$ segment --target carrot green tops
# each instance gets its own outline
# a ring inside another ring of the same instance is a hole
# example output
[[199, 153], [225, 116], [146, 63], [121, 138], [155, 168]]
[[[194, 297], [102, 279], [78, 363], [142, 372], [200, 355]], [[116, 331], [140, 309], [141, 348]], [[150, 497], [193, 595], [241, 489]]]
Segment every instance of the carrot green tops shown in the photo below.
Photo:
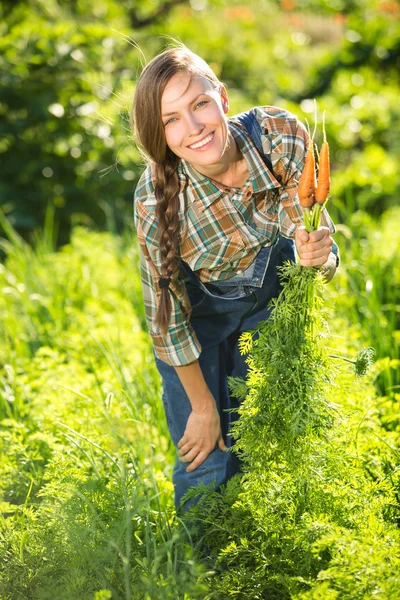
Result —
[[[202, 282], [213, 282], [230, 278], [249, 267], [262, 247], [273, 245], [280, 234], [285, 237], [294, 238], [296, 225], [302, 222], [302, 212], [297, 193], [297, 185], [304, 163], [309, 137], [304, 127], [294, 114], [278, 107], [266, 106], [251, 109], [261, 127], [263, 152], [271, 157], [274, 175], [269, 171], [246, 130], [234, 116], [228, 119], [229, 129], [246, 161], [250, 176], [242, 188], [231, 188], [226, 191], [215, 186], [212, 181], [195, 170], [191, 164], [181, 159], [178, 168], [180, 184], [180, 256], [199, 277]], [[161, 270], [159, 234], [155, 212], [154, 178], [150, 164], [141, 176], [135, 191], [134, 216], [140, 249], [141, 276], [146, 319], [156, 355], [166, 363], [177, 366], [188, 364], [199, 357], [201, 348], [181, 299], [170, 289], [172, 312], [167, 336], [161, 335], [154, 321], [158, 299], [161, 293], [158, 283]], [[321, 224], [328, 226], [334, 234], [335, 228], [325, 208], [322, 213]], [[185, 303], [190, 306], [188, 298]]]

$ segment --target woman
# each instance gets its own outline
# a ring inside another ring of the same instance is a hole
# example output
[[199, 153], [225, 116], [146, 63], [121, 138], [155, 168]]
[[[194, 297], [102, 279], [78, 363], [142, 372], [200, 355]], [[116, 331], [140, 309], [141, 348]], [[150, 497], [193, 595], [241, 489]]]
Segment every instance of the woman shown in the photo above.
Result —
[[326, 279], [331, 279], [337, 266], [337, 248], [329, 234], [336, 231], [325, 209], [319, 230], [308, 234], [302, 224], [302, 214], [297, 195], [297, 186], [309, 141], [307, 131], [292, 113], [276, 107], [256, 107], [247, 112], [228, 119], [229, 102], [226, 88], [203, 60], [183, 45], [168, 50], [157, 56], [145, 67], [137, 83], [132, 113], [132, 125], [135, 138], [148, 163], [135, 191], [134, 215], [140, 248], [142, 287], [148, 327], [152, 337], [156, 364], [162, 378], [164, 407], [171, 437], [178, 451], [173, 476], [176, 508], [186, 510], [196, 499], [180, 502], [190, 486], [213, 483], [216, 489], [241, 469], [238, 457], [227, 449], [232, 445], [229, 432], [238, 402], [229, 393], [227, 376], [246, 377], [247, 365], [238, 350], [238, 339], [243, 331], [252, 329], [270, 314], [269, 301], [281, 291], [276, 268], [286, 260], [295, 260], [294, 237], [301, 266], [323, 266]]

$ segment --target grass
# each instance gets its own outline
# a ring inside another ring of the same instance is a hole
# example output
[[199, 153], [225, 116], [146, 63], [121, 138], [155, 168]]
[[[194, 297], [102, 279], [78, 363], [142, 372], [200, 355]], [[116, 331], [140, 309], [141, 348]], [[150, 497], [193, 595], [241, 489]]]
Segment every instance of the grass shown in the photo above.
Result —
[[[52, 214], [33, 248], [26, 245], [1, 217], [1, 222], [7, 236], [1, 244], [8, 258], [0, 268], [0, 417], [0, 556], [0, 597], [5, 600], [106, 600], [255, 598], [259, 589], [286, 589], [292, 598], [361, 598], [369, 585], [376, 598], [394, 598], [396, 557], [394, 547], [399, 516], [400, 471], [397, 447], [400, 425], [398, 415], [398, 290], [400, 275], [394, 257], [398, 254], [400, 213], [393, 208], [377, 227], [364, 213], [356, 213], [336, 237], [341, 249], [343, 267], [325, 291], [327, 302], [334, 306], [328, 352], [351, 357], [364, 345], [374, 345], [379, 359], [369, 376], [360, 383], [348, 366], [338, 364], [331, 399], [342, 407], [342, 423], [326, 454], [331, 474], [339, 473], [342, 464], [352, 473], [342, 490], [340, 479], [313, 479], [314, 496], [335, 498], [335, 510], [344, 517], [340, 527], [329, 522], [330, 503], [311, 504], [289, 476], [252, 487], [252, 521], [244, 517], [250, 506], [237, 480], [210, 507], [203, 540], [194, 539], [175, 513], [171, 480], [174, 452], [168, 433], [161, 400], [160, 380], [153, 359], [150, 338], [145, 330], [136, 242], [128, 231], [122, 237], [75, 228], [70, 244], [55, 252]], [[304, 568], [304, 582], [290, 583], [278, 557], [283, 548], [295, 565], [293, 578]], [[374, 575], [366, 572], [368, 562], [384, 565]], [[276, 560], [279, 586], [266, 565]], [[198, 549], [205, 542], [213, 559], [207, 561]], [[351, 584], [355, 571], [362, 574], [358, 587]], [[265, 540], [269, 540], [270, 558], [264, 561]], [[297, 505], [297, 521], [286, 520]], [[260, 498], [269, 496], [271, 513]], [[356, 504], [362, 500], [369, 510], [360, 511]], [[270, 544], [274, 530], [281, 542]], [[335, 585], [344, 588], [341, 596]]]

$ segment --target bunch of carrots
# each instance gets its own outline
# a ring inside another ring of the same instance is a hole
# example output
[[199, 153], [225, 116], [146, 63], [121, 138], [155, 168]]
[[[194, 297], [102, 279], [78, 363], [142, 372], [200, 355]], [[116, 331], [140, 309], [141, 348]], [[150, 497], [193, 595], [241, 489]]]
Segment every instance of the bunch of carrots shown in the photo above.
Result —
[[[325, 124], [325, 111], [323, 117], [323, 141], [319, 155], [318, 166], [318, 184], [316, 179], [314, 149], [314, 138], [316, 127], [310, 140], [308, 152], [306, 156], [304, 168], [298, 184], [298, 191], [300, 204], [304, 209], [304, 224], [308, 232], [318, 229], [322, 210], [327, 201], [330, 188], [330, 170], [329, 147], [326, 137]], [[329, 358], [340, 359], [354, 365], [356, 376], [363, 377], [369, 370], [374, 361], [375, 351], [371, 346], [359, 351], [354, 359], [336, 355], [329, 355]], [[312, 270], [308, 271], [310, 277], [303, 286], [304, 281], [296, 287], [299, 294], [305, 293], [307, 300], [307, 310], [314, 305], [314, 292], [312, 280]], [[313, 322], [301, 316], [304, 323], [309, 322], [313, 332]], [[296, 314], [301, 315], [301, 310]]]
[[298, 184], [298, 191], [300, 204], [304, 209], [304, 225], [308, 233], [319, 228], [322, 209], [327, 201], [330, 188], [330, 173], [329, 146], [326, 139], [325, 124], [325, 111], [323, 117], [323, 141], [319, 155], [318, 168], [318, 184], [316, 177], [315, 168], [314, 145], [315, 126], [313, 134], [310, 141], [308, 152], [306, 156], [304, 168]]

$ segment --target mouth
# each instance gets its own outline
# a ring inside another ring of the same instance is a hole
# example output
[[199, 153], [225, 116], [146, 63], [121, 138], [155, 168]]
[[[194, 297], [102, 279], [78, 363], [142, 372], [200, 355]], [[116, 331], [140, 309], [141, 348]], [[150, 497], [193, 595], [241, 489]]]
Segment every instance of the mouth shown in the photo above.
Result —
[[189, 149], [200, 151], [207, 149], [212, 143], [214, 138], [214, 133], [216, 132], [212, 132], [212, 133], [208, 135], [204, 138], [198, 142], [192, 145], [188, 146]]

